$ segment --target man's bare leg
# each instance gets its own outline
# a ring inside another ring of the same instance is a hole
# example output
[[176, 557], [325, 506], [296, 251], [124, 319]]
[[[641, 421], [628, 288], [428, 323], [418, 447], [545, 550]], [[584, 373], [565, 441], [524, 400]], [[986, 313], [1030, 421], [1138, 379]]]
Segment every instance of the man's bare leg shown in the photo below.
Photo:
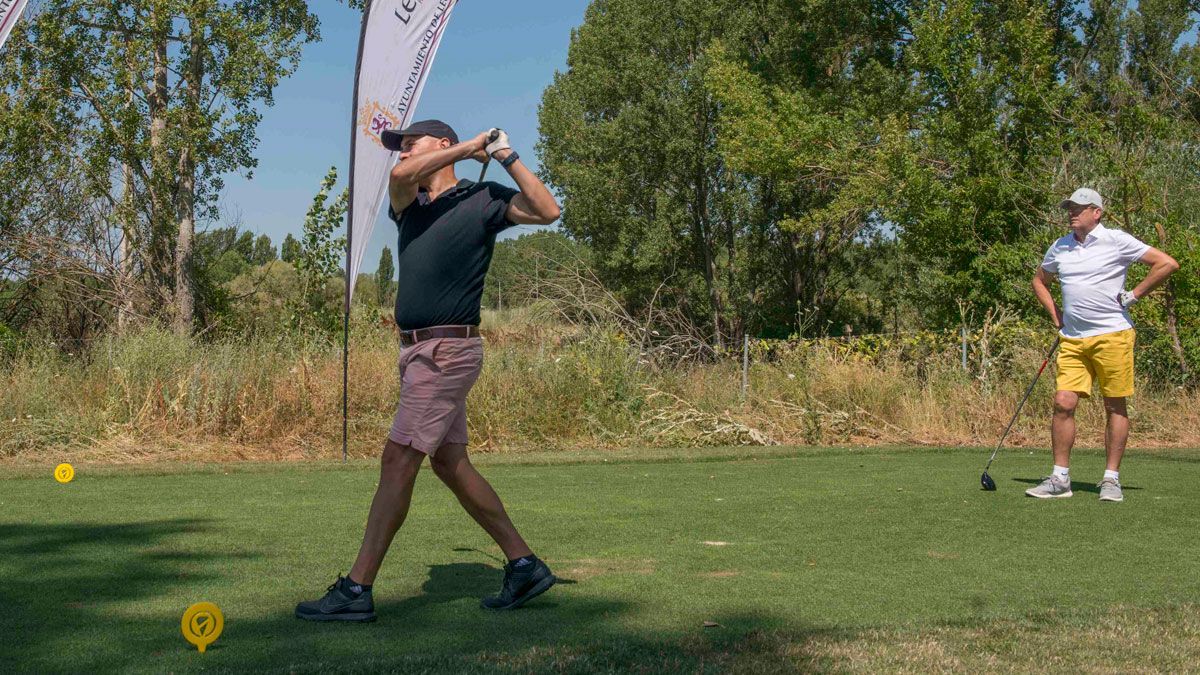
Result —
[[1104, 403], [1107, 416], [1105, 441], [1106, 455], [1106, 470], [1118, 472], [1125, 451], [1128, 438], [1130, 425], [1127, 410], [1126, 397], [1104, 397]]
[[1070, 455], [1076, 435], [1076, 427], [1074, 415], [1079, 399], [1078, 393], [1072, 391], [1060, 390], [1055, 393], [1054, 404], [1054, 413], [1052, 421], [1052, 447], [1054, 464], [1063, 467], [1069, 467]]
[[354, 582], [365, 585], [372, 585], [394, 536], [404, 521], [409, 509], [415, 480], [425, 456], [422, 452], [408, 446], [403, 446], [389, 439], [386, 443], [381, 461], [380, 482], [372, 502], [361, 548], [349, 575]]
[[444, 444], [431, 458], [431, 465], [436, 475], [451, 489], [467, 512], [499, 545], [507, 559], [512, 560], [532, 555], [531, 550], [511, 522], [498, 495], [486, 480], [476, 469], [468, 458], [466, 446], [462, 444]]

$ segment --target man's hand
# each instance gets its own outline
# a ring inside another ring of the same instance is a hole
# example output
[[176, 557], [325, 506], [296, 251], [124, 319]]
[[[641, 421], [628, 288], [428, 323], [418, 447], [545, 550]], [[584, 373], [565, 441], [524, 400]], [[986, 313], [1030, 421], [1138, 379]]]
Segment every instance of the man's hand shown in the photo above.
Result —
[[479, 134], [470, 140], [473, 150], [471, 158], [482, 163], [489, 162], [490, 156], [486, 149], [489, 142], [489, 137], [492, 130], [488, 130]]
[[503, 150], [510, 150], [511, 147], [507, 133], [501, 129], [497, 128], [493, 128], [489, 133], [495, 135], [495, 140], [491, 140], [487, 145], [485, 149], [489, 157], [495, 157], [497, 153]]
[[1123, 290], [1117, 296], [1117, 302], [1122, 309], [1127, 309], [1140, 299], [1135, 295], [1134, 291], [1128, 290]]

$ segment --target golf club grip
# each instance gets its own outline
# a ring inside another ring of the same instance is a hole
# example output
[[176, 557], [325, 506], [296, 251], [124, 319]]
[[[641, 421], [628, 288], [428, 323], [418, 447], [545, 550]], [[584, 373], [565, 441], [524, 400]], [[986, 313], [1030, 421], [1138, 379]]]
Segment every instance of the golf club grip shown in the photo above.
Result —
[[[487, 139], [488, 144], [492, 143], [499, 139], [501, 131], [499, 128], [491, 130]], [[491, 160], [490, 155], [483, 163], [478, 181], [477, 182], [481, 183], [486, 175], [486, 172]]]

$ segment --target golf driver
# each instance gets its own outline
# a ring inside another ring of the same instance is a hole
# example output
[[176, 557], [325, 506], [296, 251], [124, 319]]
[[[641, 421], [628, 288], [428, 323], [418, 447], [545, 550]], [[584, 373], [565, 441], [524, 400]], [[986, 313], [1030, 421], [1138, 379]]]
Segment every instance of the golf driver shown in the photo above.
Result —
[[1053, 354], [1058, 347], [1062, 336], [1057, 336], [1033, 380], [1030, 384], [994, 450], [980, 479], [983, 490], [988, 491], [995, 491], [997, 486], [988, 472], [990, 467], [1021, 410]]
[[[484, 160], [479, 178], [477, 182], [479, 183], [483, 182], [487, 170], [491, 160], [490, 155], [485, 161]], [[499, 137], [500, 129], [493, 129], [487, 139], [489, 144], [497, 140]]]

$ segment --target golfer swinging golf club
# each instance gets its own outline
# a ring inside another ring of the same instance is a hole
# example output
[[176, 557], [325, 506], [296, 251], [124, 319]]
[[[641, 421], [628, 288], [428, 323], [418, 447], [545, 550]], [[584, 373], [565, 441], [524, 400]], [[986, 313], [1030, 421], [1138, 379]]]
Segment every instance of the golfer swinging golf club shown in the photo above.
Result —
[[[371, 588], [393, 537], [405, 520], [418, 471], [427, 456], [435, 474], [450, 488], [466, 511], [497, 543], [507, 558], [500, 594], [482, 599], [484, 609], [515, 609], [556, 583], [547, 565], [535, 555], [514, 526], [496, 492], [468, 460], [466, 397], [481, 371], [483, 349], [479, 331], [481, 297], [497, 233], [515, 224], [550, 224], [560, 216], [560, 208], [546, 186], [518, 159], [505, 134], [497, 128], [460, 143], [455, 131], [443, 122], [427, 119], [402, 130], [382, 133], [384, 147], [401, 153], [389, 179], [390, 216], [398, 226], [398, 288], [394, 317], [400, 330], [400, 401], [382, 455], [380, 481], [371, 505], [361, 549], [346, 578], [339, 576], [323, 598], [298, 604], [296, 617], [317, 621], [372, 621], [375, 617]], [[454, 163], [471, 158], [486, 163], [492, 157], [515, 179], [520, 191], [492, 182], [457, 180]]]
[[[1095, 379], [1103, 398], [1107, 417], [1105, 439], [1107, 466], [1099, 486], [1100, 501], [1124, 501], [1118, 473], [1129, 433], [1126, 399], [1134, 393], [1134, 329], [1127, 309], [1162, 283], [1180, 266], [1172, 257], [1124, 232], [1102, 226], [1103, 200], [1095, 190], [1081, 187], [1059, 205], [1068, 211], [1071, 232], [1051, 244], [1032, 281], [1034, 292], [1060, 331], [1061, 346], [1057, 359], [1058, 369], [1052, 426], [1053, 471], [1038, 485], [1025, 493], [1036, 498], [1060, 498], [1072, 496], [1069, 468], [1070, 453], [1075, 439], [1074, 413], [1080, 397], [1089, 397]], [[1136, 261], [1152, 266], [1144, 280], [1131, 290], [1124, 290], [1127, 268]], [[1063, 298], [1062, 311], [1056, 305], [1047, 284], [1053, 276], [1058, 276]]]

